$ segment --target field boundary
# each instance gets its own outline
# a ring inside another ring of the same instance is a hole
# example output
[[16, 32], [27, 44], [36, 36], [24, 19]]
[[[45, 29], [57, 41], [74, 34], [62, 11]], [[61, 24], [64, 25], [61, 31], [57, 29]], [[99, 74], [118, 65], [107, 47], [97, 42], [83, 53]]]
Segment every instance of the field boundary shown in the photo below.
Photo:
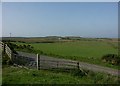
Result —
[[0, 42], [0, 46], [2, 46], [2, 51], [7, 54], [10, 59], [12, 59], [12, 55], [13, 53], [9, 46], [6, 44], [2, 42]]

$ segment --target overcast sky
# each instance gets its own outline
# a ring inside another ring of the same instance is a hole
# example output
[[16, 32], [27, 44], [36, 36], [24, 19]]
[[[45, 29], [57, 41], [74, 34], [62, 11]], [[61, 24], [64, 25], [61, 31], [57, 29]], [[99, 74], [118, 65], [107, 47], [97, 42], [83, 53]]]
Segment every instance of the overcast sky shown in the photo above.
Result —
[[2, 3], [2, 24], [3, 36], [9, 36], [9, 33], [12, 33], [12, 36], [17, 37], [31, 37], [50, 36], [74, 36], [93, 37], [102, 37], [113, 38], [118, 37], [118, 3], [116, 2], [91, 2], [87, 3], [89, 2], [82, 3], [84, 2], [65, 2], [58, 3], [52, 2], [45, 2], [47, 3], [39, 2], [40, 3], [30, 2], [23, 3], [21, 2], [13, 3], [5, 2], [7, 3]]

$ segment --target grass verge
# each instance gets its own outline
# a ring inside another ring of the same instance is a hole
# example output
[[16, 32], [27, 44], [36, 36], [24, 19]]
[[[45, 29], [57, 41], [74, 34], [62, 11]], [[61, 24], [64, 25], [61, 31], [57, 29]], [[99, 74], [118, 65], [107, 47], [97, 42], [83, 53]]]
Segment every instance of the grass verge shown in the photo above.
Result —
[[110, 74], [99, 73], [95, 73], [91, 71], [86, 71], [87, 75], [81, 76], [80, 72], [74, 70], [70, 71], [70, 70], [66, 72], [67, 71], [57, 70], [41, 70], [37, 71], [39, 70], [27, 69], [21, 68], [10, 66], [3, 66], [3, 85], [8, 84], [26, 84], [30, 85], [35, 84], [119, 84], [118, 79], [118, 77], [109, 75]]

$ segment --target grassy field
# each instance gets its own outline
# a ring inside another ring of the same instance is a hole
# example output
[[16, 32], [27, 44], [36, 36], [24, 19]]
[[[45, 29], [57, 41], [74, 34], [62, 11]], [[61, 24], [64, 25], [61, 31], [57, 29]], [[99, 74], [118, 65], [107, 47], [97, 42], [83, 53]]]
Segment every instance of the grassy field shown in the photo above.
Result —
[[5, 84], [116, 84], [120, 83], [118, 81], [118, 77], [112, 76], [107, 74], [97, 73], [96, 73], [89, 71], [87, 76], [85, 76], [75, 75], [75, 72], [69, 72], [54, 70], [55, 71], [51, 70], [32, 70], [21, 68], [9, 66], [5, 66], [4, 68], [3, 66], [3, 80], [2, 84], [4, 85]]
[[80, 41], [78, 42], [72, 42], [56, 43], [35, 43], [31, 44], [35, 49], [36, 50], [42, 50], [44, 52], [51, 53], [63, 56], [77, 56], [89, 58], [88, 57], [98, 58], [103, 57], [101, 56], [109, 53], [113, 53], [117, 54], [117, 49], [115, 49], [106, 43], [104, 42], [90, 41], [92, 42], [86, 41]]
[[117, 49], [118, 47], [117, 42], [111, 41], [98, 41], [94, 40], [90, 41], [83, 40], [79, 41], [74, 41], [64, 42], [48, 43], [26, 43], [14, 42], [19, 45], [22, 44], [22, 45], [25, 44], [29, 44], [34, 47], [35, 54], [36, 53], [40, 53], [41, 51], [45, 54], [56, 57], [62, 58], [75, 60], [82, 61], [95, 64], [106, 66], [114, 68], [118, 68], [120, 69], [118, 66], [111, 65], [106, 63], [103, 63], [101, 59], [102, 56], [108, 54], [118, 54], [118, 49]]

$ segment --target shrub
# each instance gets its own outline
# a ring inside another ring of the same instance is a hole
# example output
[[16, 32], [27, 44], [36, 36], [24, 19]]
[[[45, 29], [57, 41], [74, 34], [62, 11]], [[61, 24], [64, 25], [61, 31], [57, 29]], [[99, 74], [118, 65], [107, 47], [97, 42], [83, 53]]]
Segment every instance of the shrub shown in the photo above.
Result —
[[26, 45], [23, 45], [24, 48], [26, 48]]
[[102, 58], [102, 60], [111, 64], [115, 65], [119, 65], [120, 63], [120, 56], [119, 56], [115, 54], [106, 54], [108, 55], [104, 55]]
[[73, 75], [76, 76], [81, 77], [86, 76], [86, 72], [81, 70], [80, 68], [79, 70], [75, 70], [73, 71]]
[[6, 43], [10, 49], [11, 49], [13, 53], [17, 54], [17, 52], [13, 49], [17, 47], [17, 45], [9, 42], [6, 42]]

